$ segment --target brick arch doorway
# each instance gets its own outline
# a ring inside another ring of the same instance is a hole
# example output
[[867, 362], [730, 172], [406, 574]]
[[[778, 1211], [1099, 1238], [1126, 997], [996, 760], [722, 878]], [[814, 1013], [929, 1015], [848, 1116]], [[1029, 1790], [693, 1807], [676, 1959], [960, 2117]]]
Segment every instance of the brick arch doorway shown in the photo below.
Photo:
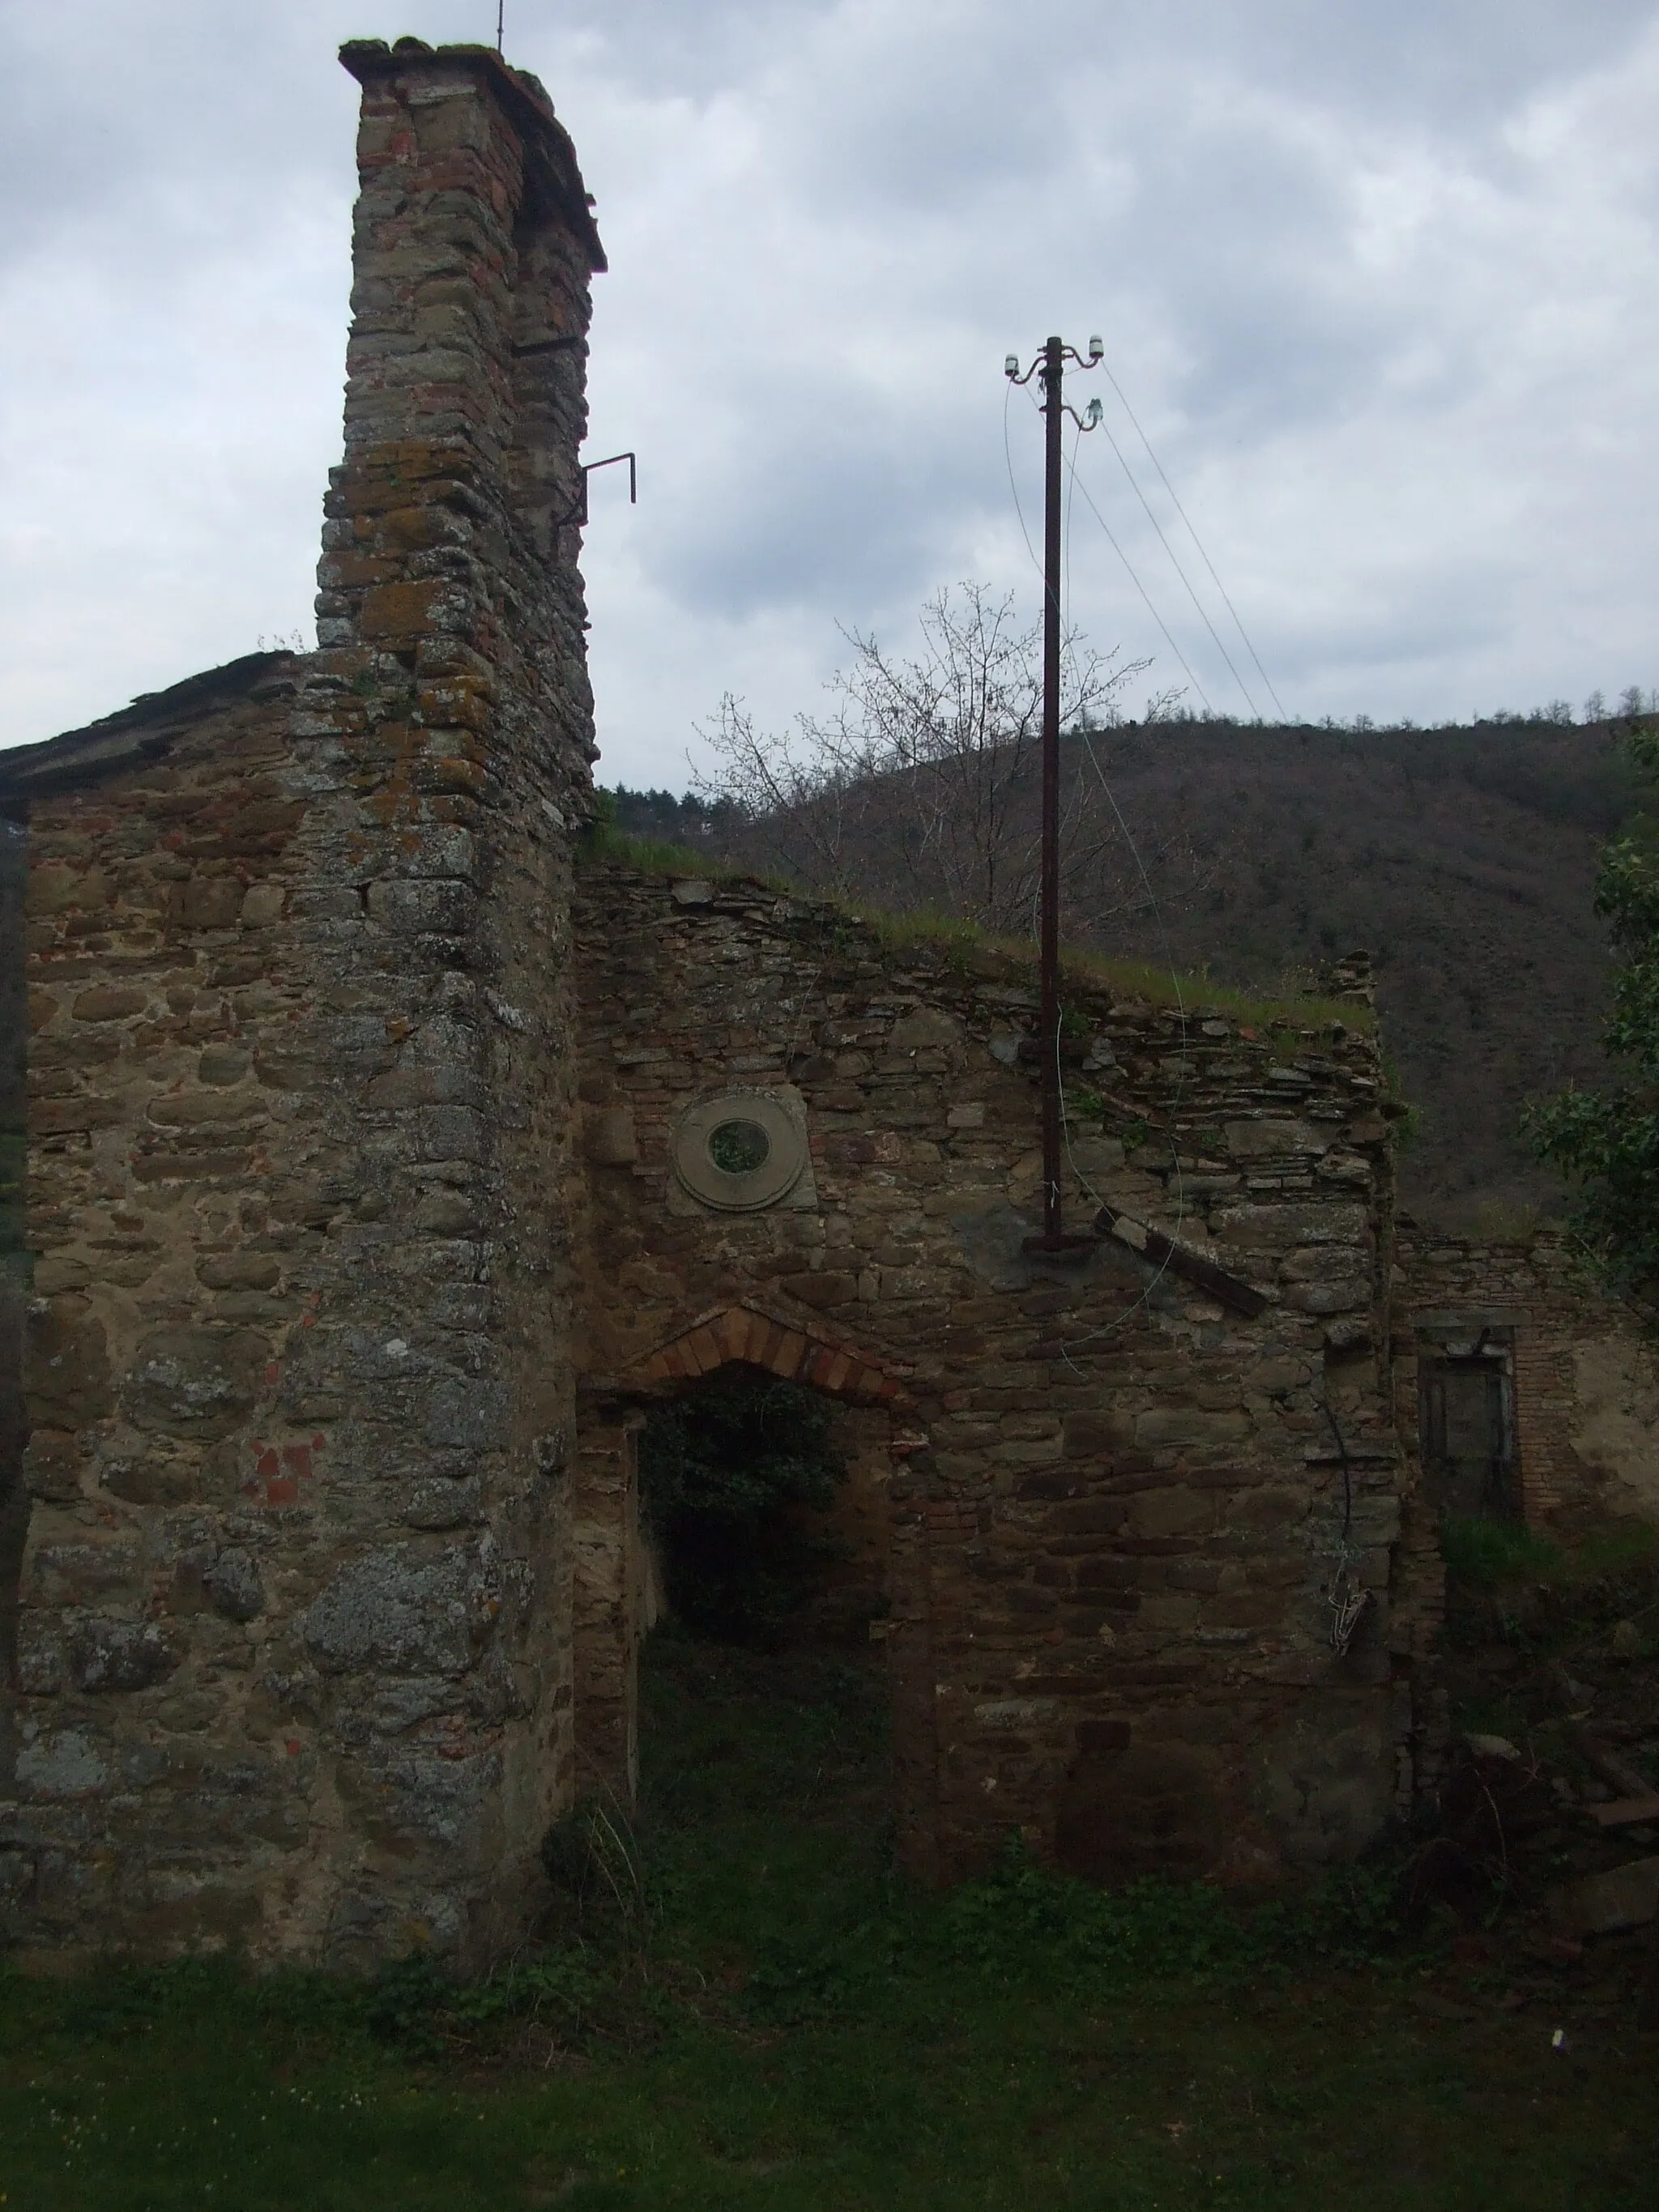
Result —
[[[588, 1382], [581, 1393], [572, 1504], [574, 1730], [578, 1794], [598, 1789], [631, 1806], [638, 1787], [638, 1678], [640, 1646], [661, 1604], [656, 1571], [641, 1524], [637, 1440], [651, 1410], [723, 1366], [738, 1364], [817, 1389], [843, 1402], [860, 1415], [859, 1447], [902, 1468], [927, 1442], [914, 1425], [904, 1386], [869, 1352], [744, 1302], [702, 1316], [613, 1376]], [[927, 1735], [931, 1738], [931, 1673], [921, 1520], [902, 1508], [887, 1512], [887, 1648], [894, 1702], [896, 1762], [902, 1775], [915, 1764], [915, 1731], [902, 1717], [911, 1703], [900, 1686], [925, 1674]], [[932, 1759], [924, 1756], [927, 1797], [932, 1798]]]

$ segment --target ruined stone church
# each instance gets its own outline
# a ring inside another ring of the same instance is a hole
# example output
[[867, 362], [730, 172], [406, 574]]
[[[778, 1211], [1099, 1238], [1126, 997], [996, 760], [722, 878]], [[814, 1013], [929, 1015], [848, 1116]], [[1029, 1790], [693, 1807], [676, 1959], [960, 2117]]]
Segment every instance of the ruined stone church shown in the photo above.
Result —
[[[652, 1406], [732, 1361], [805, 1382], [841, 1401], [892, 1710], [894, 1813], [904, 1863], [928, 1881], [971, 1871], [1018, 1829], [1040, 1858], [1104, 1881], [1154, 1869], [1257, 1884], [1356, 1851], [1412, 1799], [1443, 1732], [1429, 1658], [1440, 1575], [1417, 1448], [1419, 1356], [1513, 1378], [1516, 1326], [1452, 1303], [1424, 1334], [1397, 1311], [1388, 1100], [1360, 963], [1291, 1028], [1069, 981], [1066, 1079], [1095, 1111], [1073, 1146], [1069, 1205], [1100, 1233], [1077, 1259], [1029, 1252], [1039, 1166], [1033, 975], [1004, 952], [946, 956], [750, 881], [661, 876], [583, 846], [595, 755], [579, 558], [589, 283], [604, 254], [572, 146], [540, 84], [483, 47], [348, 44], [362, 96], [343, 459], [326, 492], [315, 653], [253, 654], [46, 744], [0, 754], [0, 805], [28, 868], [22, 937], [5, 974], [27, 1012], [27, 1336], [13, 1411], [21, 1466], [0, 1559], [9, 1686], [0, 1728], [0, 1905], [23, 1954], [242, 1945], [253, 1957], [356, 1964], [422, 1945], [476, 1963], [519, 1940], [541, 1911], [540, 1838], [583, 1790], [633, 1791], [637, 1653], [651, 1598], [637, 1501], [636, 1433]], [[1517, 1480], [1547, 1488], [1552, 1452], [1507, 1415]]]

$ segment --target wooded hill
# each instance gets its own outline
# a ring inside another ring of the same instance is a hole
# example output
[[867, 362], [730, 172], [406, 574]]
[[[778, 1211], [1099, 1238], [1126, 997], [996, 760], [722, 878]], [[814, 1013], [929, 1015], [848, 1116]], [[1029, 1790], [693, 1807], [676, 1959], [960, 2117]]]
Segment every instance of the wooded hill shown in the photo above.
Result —
[[[1532, 717], [1427, 731], [1243, 726], [1179, 720], [1103, 730], [1064, 741], [1067, 798], [1097, 784], [1087, 744], [1145, 866], [1153, 897], [1146, 896], [1133, 853], [1118, 831], [1067, 887], [1067, 939], [1253, 990], [1311, 980], [1323, 962], [1357, 948], [1374, 955], [1384, 1042], [1419, 1118], [1417, 1137], [1401, 1158], [1402, 1201], [1422, 1218], [1455, 1226], [1528, 1206], [1559, 1212], [1565, 1195], [1557, 1176], [1532, 1162], [1516, 1125], [1525, 1099], [1607, 1075], [1599, 1041], [1611, 965], [1604, 932], [1592, 908], [1595, 854], [1632, 805], [1632, 782], [1614, 744], [1619, 725], [1577, 726]], [[617, 828], [831, 888], [775, 822], [695, 796], [617, 791]], [[844, 888], [884, 906], [938, 905], [926, 858], [903, 830], [902, 794], [895, 788], [837, 816], [848, 825], [837, 860]], [[1017, 810], [1021, 837], [1035, 830], [1035, 789]]]

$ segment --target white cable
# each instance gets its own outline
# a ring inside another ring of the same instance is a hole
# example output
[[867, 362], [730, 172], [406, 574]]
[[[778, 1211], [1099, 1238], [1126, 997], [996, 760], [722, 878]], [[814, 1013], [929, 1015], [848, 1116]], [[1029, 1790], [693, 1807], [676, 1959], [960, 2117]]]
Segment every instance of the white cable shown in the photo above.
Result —
[[1046, 592], [1046, 580], [1042, 564], [1037, 559], [1024, 520], [1023, 510], [1012, 468], [1009, 414], [1013, 386], [1011, 381], [1005, 384], [1004, 435], [1005, 458], [1011, 492], [1017, 518], [1030, 562]]
[[[1178, 1133], [1173, 1125], [1187, 1085], [1188, 1027], [1181, 978], [1176, 969], [1161, 908], [1136, 843], [1095, 754], [1088, 732], [1073, 731], [1097, 777], [1133, 860], [1156, 921], [1175, 994], [1180, 1027], [1182, 1073], [1170, 1104], [1171, 1121], [1166, 1126], [1170, 1145], [1176, 1207], [1175, 1231], [1178, 1237], [1186, 1218], [1184, 1180], [1180, 1155]], [[1173, 1249], [1167, 1251], [1137, 1298], [1112, 1320], [1061, 1346], [1060, 1354], [1066, 1364], [1080, 1374], [1070, 1354], [1125, 1326], [1148, 1301], [1173, 1262]], [[1100, 1207], [1108, 1204], [1078, 1167], [1073, 1146], [1060, 1060], [1060, 1040], [1058, 1028], [1053, 1042], [1064, 1140], [1068, 1163], [1082, 1189]]]
[[1218, 574], [1135, 414], [1109, 366], [1103, 360], [1100, 364], [1125, 410], [1208, 571], [1283, 721], [1290, 719]]
[[[1077, 472], [1074, 458], [1066, 464], [1073, 489], [1080, 491], [1181, 667], [1212, 716], [1215, 710], [1139, 578], [1127, 553], [1109, 527]], [[1046, 574], [1036, 554], [1026, 527], [1012, 468], [1009, 416], [1012, 384], [1005, 386], [1004, 435], [1006, 467], [1017, 518], [1030, 560], [1046, 596]], [[1069, 560], [1070, 495], [1066, 507], [1066, 560]], [[1033, 410], [1041, 416], [1042, 410], [1033, 398]], [[1069, 582], [1065, 588], [1069, 599]]]
[[[1182, 1073], [1170, 1109], [1177, 1112], [1187, 1080], [1188, 1026], [1184, 999], [1158, 901], [1136, 843], [1096, 757], [1087, 732], [1077, 731], [1130, 851], [1158, 927], [1174, 989], [1180, 1024]], [[1075, 466], [1076, 437], [1073, 460], [1068, 465], [1071, 489], [1080, 492], [1119, 556], [1178, 660], [1208, 708], [1210, 703], [1127, 559], [1082, 483]], [[1123, 1326], [1146, 1304], [1171, 1265], [1174, 1255], [1167, 1251], [1138, 1298], [1111, 1322], [1060, 1348], [1062, 1358], [1077, 1371], [1070, 1353]], [[1107, 1204], [1078, 1167], [1072, 1143], [1060, 1054], [1058, 1026], [1053, 1042], [1063, 1138], [1068, 1164], [1085, 1193], [1101, 1208]], [[1005, 458], [1014, 507], [1027, 552], [1046, 592], [1047, 581], [1026, 530], [1012, 463], [1009, 411], [1012, 385], [1005, 389], [1004, 432]], [[1185, 1219], [1184, 1183], [1176, 1131], [1169, 1129], [1176, 1201], [1176, 1229], [1178, 1233]], [[1071, 499], [1068, 492], [1062, 542], [1062, 606], [1069, 606]], [[1032, 936], [1039, 936], [1036, 895], [1033, 895]]]
[[1256, 720], [1263, 719], [1231, 658], [1196, 593], [1109, 428], [1103, 417], [1100, 424], [1125, 475], [1194, 607]]
[[1102, 528], [1191, 684], [1212, 718], [1215, 711], [1202, 687], [1145, 588], [1126, 552], [1111, 531], [1080, 477], [1074, 473], [1075, 486]]

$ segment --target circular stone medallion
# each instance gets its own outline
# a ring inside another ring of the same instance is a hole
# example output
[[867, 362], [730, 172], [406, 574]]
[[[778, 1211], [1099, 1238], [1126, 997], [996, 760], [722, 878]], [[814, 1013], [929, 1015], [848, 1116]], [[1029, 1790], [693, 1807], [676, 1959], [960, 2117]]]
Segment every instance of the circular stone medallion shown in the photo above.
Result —
[[806, 1165], [807, 1152], [804, 1133], [783, 1102], [767, 1093], [731, 1091], [692, 1107], [681, 1119], [673, 1135], [672, 1157], [678, 1181], [696, 1200], [719, 1211], [757, 1211], [779, 1202], [796, 1186]]

